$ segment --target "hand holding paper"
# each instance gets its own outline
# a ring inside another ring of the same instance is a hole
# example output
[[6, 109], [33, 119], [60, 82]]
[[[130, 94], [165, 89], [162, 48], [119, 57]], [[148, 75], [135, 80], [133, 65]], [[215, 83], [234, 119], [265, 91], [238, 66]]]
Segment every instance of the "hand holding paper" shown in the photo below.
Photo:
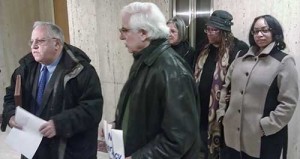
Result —
[[18, 129], [22, 129], [22, 127], [16, 123], [15, 118], [15, 116], [12, 116], [9, 121], [9, 125], [12, 129], [13, 127]]
[[124, 150], [123, 133], [123, 131], [121, 130], [112, 129], [112, 125], [107, 123], [108, 122], [104, 120], [104, 125], [103, 123], [105, 140], [107, 147], [107, 149], [109, 156], [110, 159], [125, 159]]
[[56, 135], [56, 131], [55, 126], [53, 120], [49, 120], [49, 121], [42, 125], [40, 129], [41, 134], [45, 137], [50, 138], [54, 137]]
[[39, 132], [40, 126], [47, 122], [37, 117], [20, 107], [17, 107], [16, 110], [15, 122], [22, 127], [22, 130], [16, 128], [12, 128], [12, 129], [7, 137], [5, 142], [15, 150], [19, 152], [25, 156], [29, 159], [31, 159], [34, 155], [40, 144], [43, 137], [43, 135]]

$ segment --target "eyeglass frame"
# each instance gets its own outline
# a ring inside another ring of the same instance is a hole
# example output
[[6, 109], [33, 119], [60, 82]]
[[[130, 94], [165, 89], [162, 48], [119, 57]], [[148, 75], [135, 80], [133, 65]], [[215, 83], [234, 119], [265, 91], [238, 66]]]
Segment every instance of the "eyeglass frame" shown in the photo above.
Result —
[[211, 29], [213, 28], [209, 29], [205, 28], [207, 29], [204, 29], [204, 33], [209, 34], [216, 34], [220, 32], [220, 29]]
[[251, 34], [255, 36], [259, 34], [260, 33], [263, 35], [265, 35], [269, 33], [270, 31], [271, 33], [272, 28], [268, 27], [267, 28], [263, 27], [265, 28], [257, 29], [255, 31], [255, 29], [251, 31]]
[[123, 27], [118, 29], [121, 34], [124, 33], [126, 33], [130, 31], [131, 30], [133, 30], [128, 28]]
[[42, 38], [44, 39], [40, 39], [30, 40], [28, 43], [28, 45], [31, 46], [34, 44], [34, 46], [41, 46], [47, 41], [52, 39], [59, 40], [56, 38]]

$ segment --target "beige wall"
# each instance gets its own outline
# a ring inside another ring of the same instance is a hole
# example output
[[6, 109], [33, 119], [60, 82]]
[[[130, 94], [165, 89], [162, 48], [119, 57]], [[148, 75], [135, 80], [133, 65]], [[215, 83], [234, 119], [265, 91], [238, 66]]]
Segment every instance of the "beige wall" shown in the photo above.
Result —
[[[273, 15], [275, 17], [280, 21], [282, 26], [284, 30], [285, 41], [287, 45], [287, 49], [285, 51], [290, 54], [294, 55], [297, 64], [297, 68], [300, 76], [300, 11], [300, 2], [292, 0], [268, 0], [270, 1], [262, 0], [249, 1], [229, 0], [215, 0], [213, 5], [214, 9], [223, 9], [228, 11], [233, 14], [234, 20], [233, 33], [239, 38], [247, 42], [248, 44], [248, 35], [250, 27], [254, 18], [260, 15], [267, 14]], [[299, 124], [300, 118], [300, 102], [297, 108], [291, 121], [289, 125], [289, 134], [288, 159], [300, 159], [300, 128]]]

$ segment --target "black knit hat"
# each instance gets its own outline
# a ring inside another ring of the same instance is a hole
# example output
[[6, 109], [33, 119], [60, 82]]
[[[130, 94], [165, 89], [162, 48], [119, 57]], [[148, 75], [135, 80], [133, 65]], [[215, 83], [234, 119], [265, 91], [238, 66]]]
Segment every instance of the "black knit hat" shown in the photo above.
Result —
[[217, 10], [213, 12], [208, 21], [206, 24], [206, 25], [210, 26], [223, 30], [231, 32], [231, 25], [233, 25], [233, 22], [231, 22], [233, 19], [232, 15], [226, 11], [222, 10]]

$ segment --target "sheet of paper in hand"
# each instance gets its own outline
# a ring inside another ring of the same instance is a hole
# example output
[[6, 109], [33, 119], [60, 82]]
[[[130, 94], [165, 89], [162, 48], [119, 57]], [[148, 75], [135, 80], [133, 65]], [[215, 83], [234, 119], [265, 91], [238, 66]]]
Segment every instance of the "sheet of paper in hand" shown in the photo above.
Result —
[[103, 126], [104, 132], [105, 140], [107, 147], [107, 149], [109, 156], [110, 159], [125, 159], [124, 150], [123, 133], [123, 131], [121, 130], [117, 130], [112, 128], [112, 125], [107, 123], [108, 122], [104, 120], [103, 122]]
[[43, 137], [39, 130], [42, 124], [46, 123], [47, 122], [35, 116], [24, 109], [20, 107], [16, 107], [16, 115], [15, 117], [16, 123], [22, 127], [22, 130], [16, 128], [12, 128], [5, 141], [10, 147], [18, 152], [19, 152], [29, 159], [31, 159], [34, 155], [40, 144]]

